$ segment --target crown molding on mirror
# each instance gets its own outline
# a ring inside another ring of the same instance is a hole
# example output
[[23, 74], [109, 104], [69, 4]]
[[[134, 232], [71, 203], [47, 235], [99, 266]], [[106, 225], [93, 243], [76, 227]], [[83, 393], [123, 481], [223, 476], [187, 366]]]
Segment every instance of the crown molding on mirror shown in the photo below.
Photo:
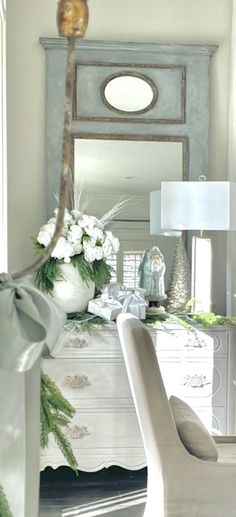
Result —
[[[89, 50], [93, 49], [98, 51], [105, 50], [113, 52], [121, 49], [125, 51], [146, 52], [152, 52], [156, 53], [158, 47], [160, 52], [168, 54], [174, 53], [179, 54], [187, 53], [190, 54], [203, 54], [207, 56], [212, 56], [219, 46], [212, 44], [207, 45], [195, 44], [170, 44], [156, 43], [136, 42], [114, 41], [109, 41], [77, 39], [75, 46], [77, 50], [81, 48]], [[46, 49], [58, 48], [67, 49], [67, 39], [62, 37], [40, 37], [39, 40], [40, 44]]]

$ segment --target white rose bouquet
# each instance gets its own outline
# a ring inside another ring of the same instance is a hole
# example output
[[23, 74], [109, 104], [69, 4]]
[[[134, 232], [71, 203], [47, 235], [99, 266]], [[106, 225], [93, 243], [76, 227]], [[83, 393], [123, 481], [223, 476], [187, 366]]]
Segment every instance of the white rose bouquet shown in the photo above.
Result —
[[[36, 271], [36, 283], [39, 288], [46, 292], [52, 293], [55, 281], [62, 280], [63, 276], [60, 269], [60, 265], [64, 263], [72, 263], [74, 267], [78, 268], [81, 277], [84, 282], [93, 281], [97, 289], [101, 288], [103, 284], [109, 282], [112, 270], [112, 268], [106, 263], [106, 259], [112, 254], [116, 254], [119, 250], [119, 240], [112, 233], [104, 228], [127, 201], [121, 201], [99, 220], [95, 217], [81, 212], [75, 209], [70, 211], [66, 210], [64, 218], [64, 225], [61, 236], [52, 252], [50, 259], [40, 268]], [[32, 238], [36, 252], [41, 252], [49, 243], [54, 232], [56, 221], [57, 209], [55, 209], [55, 216], [42, 226], [37, 237]]]

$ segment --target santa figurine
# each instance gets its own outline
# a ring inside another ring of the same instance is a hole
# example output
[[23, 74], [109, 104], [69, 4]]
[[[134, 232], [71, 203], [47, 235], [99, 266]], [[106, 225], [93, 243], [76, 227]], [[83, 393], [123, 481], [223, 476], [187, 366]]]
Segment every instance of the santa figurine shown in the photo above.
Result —
[[150, 302], [160, 302], [166, 299], [164, 279], [164, 275], [166, 269], [163, 255], [160, 250], [157, 246], [153, 246], [150, 250], [144, 252], [143, 258], [139, 267], [139, 285], [146, 290], [146, 296]]

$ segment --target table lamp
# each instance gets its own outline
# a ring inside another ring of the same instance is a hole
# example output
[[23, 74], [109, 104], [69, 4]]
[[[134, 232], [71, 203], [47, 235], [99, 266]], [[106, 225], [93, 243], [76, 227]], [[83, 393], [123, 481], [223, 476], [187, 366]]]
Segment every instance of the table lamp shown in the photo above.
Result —
[[[179, 230], [200, 230], [200, 236], [193, 236], [192, 241], [192, 285], [191, 296], [194, 301], [193, 310], [196, 312], [210, 312], [212, 303], [211, 296], [212, 274], [212, 249], [211, 238], [203, 236], [203, 232], [209, 230], [236, 230], [236, 183], [225, 181], [203, 181], [161, 182], [161, 227]], [[204, 179], [203, 176], [198, 179]]]

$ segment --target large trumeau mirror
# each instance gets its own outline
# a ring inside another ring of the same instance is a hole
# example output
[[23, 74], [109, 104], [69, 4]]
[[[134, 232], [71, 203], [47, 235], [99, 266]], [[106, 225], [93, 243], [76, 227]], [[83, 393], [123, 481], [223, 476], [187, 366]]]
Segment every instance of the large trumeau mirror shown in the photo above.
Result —
[[[175, 246], [175, 239], [150, 236], [149, 223], [149, 191], [160, 189], [160, 181], [197, 179], [200, 174], [208, 175], [209, 75], [210, 58], [216, 46], [182, 45], [167, 45], [132, 43], [122, 43], [80, 40], [77, 44], [74, 79], [73, 119], [71, 141], [71, 163], [75, 185], [80, 184], [90, 198], [88, 209], [99, 215], [114, 204], [120, 195], [126, 194], [139, 200], [123, 212], [115, 223], [124, 251], [141, 251], [156, 242], [163, 252], [167, 265], [167, 281]], [[66, 53], [66, 41], [62, 38], [50, 38], [40, 40], [47, 52], [47, 59], [46, 156], [48, 215], [52, 214], [55, 203], [54, 194], [58, 192], [61, 152], [64, 88], [64, 77]]]

